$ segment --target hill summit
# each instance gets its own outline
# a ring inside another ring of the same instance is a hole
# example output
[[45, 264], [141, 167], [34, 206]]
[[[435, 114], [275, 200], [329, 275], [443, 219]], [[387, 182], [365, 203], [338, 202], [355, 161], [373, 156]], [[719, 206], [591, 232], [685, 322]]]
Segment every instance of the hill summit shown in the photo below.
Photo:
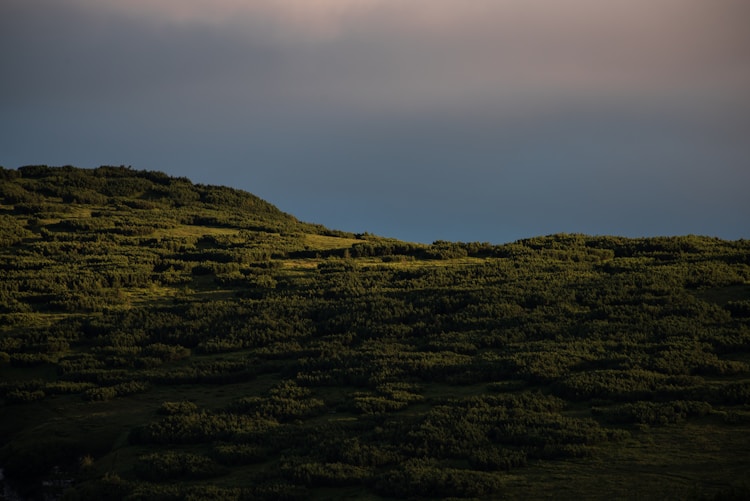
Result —
[[19, 498], [112, 499], [324, 499], [543, 498], [741, 498], [749, 494], [750, 454], [750, 242], [694, 236], [635, 239], [559, 233], [500, 245], [440, 241], [427, 245], [337, 231], [296, 219], [250, 193], [123, 167], [78, 168], [29, 166], [0, 172], [0, 460], [7, 491]]

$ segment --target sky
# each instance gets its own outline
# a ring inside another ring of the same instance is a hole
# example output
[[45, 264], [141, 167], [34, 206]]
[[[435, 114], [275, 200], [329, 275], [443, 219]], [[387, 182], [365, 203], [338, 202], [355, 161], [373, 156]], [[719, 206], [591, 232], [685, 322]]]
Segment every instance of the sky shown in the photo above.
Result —
[[301, 220], [351, 232], [367, 232], [419, 243], [441, 240], [501, 243], [560, 232], [633, 237], [696, 234], [731, 239], [750, 238], [750, 0], [187, 0], [1, 0], [0, 5], [0, 165], [10, 168], [31, 164], [80, 166], [124, 165], [186, 177], [198, 183], [230, 186], [252, 192]]

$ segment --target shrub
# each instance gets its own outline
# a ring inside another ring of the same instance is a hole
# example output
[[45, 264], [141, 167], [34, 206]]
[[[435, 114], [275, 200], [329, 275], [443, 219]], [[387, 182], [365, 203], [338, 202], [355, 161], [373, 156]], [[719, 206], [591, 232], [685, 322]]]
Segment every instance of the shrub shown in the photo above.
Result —
[[213, 450], [213, 457], [220, 463], [229, 466], [236, 466], [256, 463], [267, 459], [270, 452], [266, 449], [255, 445], [247, 444], [225, 443], [220, 443], [215, 446]]
[[503, 486], [503, 479], [495, 474], [461, 469], [440, 467], [428, 461], [418, 460], [412, 460], [380, 475], [376, 481], [374, 490], [381, 495], [408, 498], [414, 497], [423, 498], [477, 497], [498, 496]]
[[5, 395], [6, 401], [10, 403], [26, 403], [43, 399], [45, 396], [45, 392], [41, 390], [28, 391], [24, 390], [14, 390], [9, 392]]
[[307, 462], [303, 460], [291, 461], [282, 465], [282, 473], [296, 483], [317, 487], [330, 487], [360, 484], [368, 478], [370, 474], [368, 469], [343, 463], [333, 463]]
[[198, 407], [195, 403], [188, 401], [166, 401], [168, 402], [163, 402], [157, 412], [163, 415], [190, 414], [197, 412]]
[[500, 448], [485, 448], [477, 450], [470, 455], [468, 459], [470, 466], [476, 470], [489, 471], [509, 470], [513, 468], [526, 466], [527, 462], [527, 453], [523, 450]]
[[175, 479], [202, 479], [215, 477], [227, 473], [226, 469], [210, 458], [196, 454], [168, 451], [149, 454], [139, 458], [134, 467], [135, 473], [142, 479], [153, 481], [163, 481]]
[[593, 414], [602, 416], [608, 421], [618, 423], [631, 423], [655, 425], [664, 425], [678, 423], [690, 417], [699, 417], [707, 415], [713, 411], [711, 405], [705, 402], [697, 401], [684, 401], [656, 402], [641, 401], [617, 406], [609, 409], [593, 408]]

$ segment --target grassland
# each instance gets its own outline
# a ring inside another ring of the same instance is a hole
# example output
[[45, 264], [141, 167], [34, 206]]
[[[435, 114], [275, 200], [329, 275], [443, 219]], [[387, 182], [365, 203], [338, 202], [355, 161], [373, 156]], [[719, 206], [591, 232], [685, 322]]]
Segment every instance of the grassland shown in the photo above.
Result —
[[695, 236], [643, 239], [558, 234], [501, 245], [449, 242], [420, 245], [366, 234], [356, 235], [304, 223], [249, 194], [228, 188], [196, 185], [185, 179], [115, 167], [91, 170], [34, 166], [0, 171], [0, 463], [9, 484], [26, 497], [49, 495], [69, 499], [578, 499], [747, 499], [750, 457], [750, 243]]

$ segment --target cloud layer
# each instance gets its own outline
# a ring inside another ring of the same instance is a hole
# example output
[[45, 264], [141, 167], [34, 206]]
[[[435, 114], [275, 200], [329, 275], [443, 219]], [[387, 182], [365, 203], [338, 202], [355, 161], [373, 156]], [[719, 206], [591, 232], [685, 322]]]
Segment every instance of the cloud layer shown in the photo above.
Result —
[[636, 234], [708, 233], [735, 238], [749, 235], [743, 220], [750, 208], [738, 187], [749, 185], [750, 54], [750, 3], [744, 0], [641, 0], [606, 2], [594, 0], [473, 0], [467, 3], [454, 0], [160, 0], [6, 0], [0, 8], [0, 57], [6, 77], [0, 80], [1, 162], [8, 166], [30, 163], [123, 163], [189, 176], [199, 181], [234, 185], [253, 191], [300, 217], [336, 227], [428, 241], [439, 238], [501, 241], [553, 231]]

